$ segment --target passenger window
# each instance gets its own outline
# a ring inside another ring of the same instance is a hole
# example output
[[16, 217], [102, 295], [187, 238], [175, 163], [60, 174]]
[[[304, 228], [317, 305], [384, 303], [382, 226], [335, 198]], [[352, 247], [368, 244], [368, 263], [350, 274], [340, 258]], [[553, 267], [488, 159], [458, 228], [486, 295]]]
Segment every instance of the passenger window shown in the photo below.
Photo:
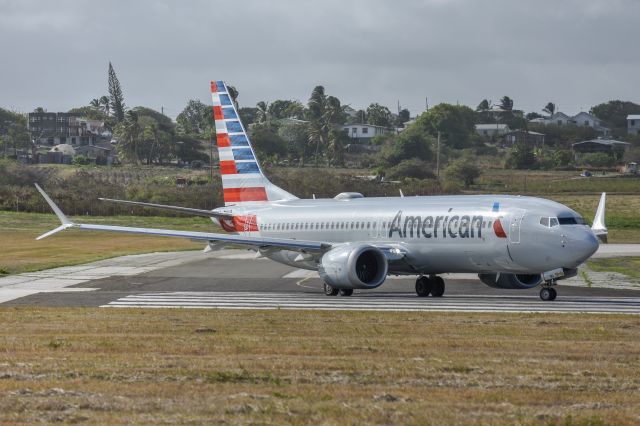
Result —
[[542, 226], [549, 227], [549, 219], [548, 217], [544, 217], [540, 219], [540, 223]]
[[559, 225], [558, 220], [557, 218], [553, 217], [551, 218], [550, 219], [550, 226], [553, 227], [557, 226]]

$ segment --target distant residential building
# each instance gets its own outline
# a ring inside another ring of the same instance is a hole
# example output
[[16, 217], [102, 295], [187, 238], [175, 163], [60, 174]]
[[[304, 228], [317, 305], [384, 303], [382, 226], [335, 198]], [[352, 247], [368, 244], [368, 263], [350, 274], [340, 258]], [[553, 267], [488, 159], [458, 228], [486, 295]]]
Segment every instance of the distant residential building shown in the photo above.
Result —
[[489, 138], [502, 136], [510, 131], [508, 125], [504, 124], [498, 124], [495, 123], [491, 124], [475, 124], [476, 133], [482, 136], [489, 137]]
[[545, 134], [537, 132], [528, 131], [520, 129], [509, 132], [504, 135], [504, 141], [506, 146], [512, 146], [518, 143], [525, 143], [532, 146], [540, 146], [544, 145], [545, 139]]
[[381, 126], [374, 125], [368, 124], [352, 124], [342, 126], [342, 129], [347, 132], [347, 135], [356, 143], [363, 143], [370, 142], [373, 137], [380, 135], [387, 134], [394, 131], [394, 130]]
[[628, 150], [631, 144], [626, 142], [608, 139], [599, 138], [591, 140], [574, 143], [572, 144], [572, 148], [575, 154], [575, 158], [578, 159], [581, 154], [590, 153], [604, 153], [612, 155], [618, 152], [623, 153]]
[[627, 118], [627, 131], [629, 135], [636, 135], [640, 134], [640, 115], [628, 115]]
[[106, 138], [111, 139], [111, 134], [105, 131], [104, 122], [97, 120], [91, 120], [84, 117], [83, 113], [43, 112], [34, 112], [28, 114], [28, 129], [31, 135], [38, 145], [47, 145], [52, 146], [62, 144], [68, 144], [76, 146], [89, 145], [93, 145]]
[[591, 114], [585, 112], [581, 112], [571, 117], [561, 112], [557, 112], [548, 117], [543, 117], [530, 120], [531, 123], [547, 125], [551, 124], [561, 126], [569, 125], [586, 126], [590, 127], [599, 132], [604, 136], [609, 136], [610, 129], [604, 126], [602, 120]]

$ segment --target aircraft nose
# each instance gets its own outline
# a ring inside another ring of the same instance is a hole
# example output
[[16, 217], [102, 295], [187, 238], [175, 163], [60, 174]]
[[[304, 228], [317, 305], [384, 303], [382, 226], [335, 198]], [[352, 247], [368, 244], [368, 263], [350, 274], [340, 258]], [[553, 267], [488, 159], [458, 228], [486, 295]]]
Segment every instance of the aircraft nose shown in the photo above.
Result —
[[593, 255], [598, 250], [599, 242], [591, 230], [585, 230], [585, 232], [581, 232], [577, 237], [571, 241], [571, 252], [576, 261], [576, 265], [581, 264]]

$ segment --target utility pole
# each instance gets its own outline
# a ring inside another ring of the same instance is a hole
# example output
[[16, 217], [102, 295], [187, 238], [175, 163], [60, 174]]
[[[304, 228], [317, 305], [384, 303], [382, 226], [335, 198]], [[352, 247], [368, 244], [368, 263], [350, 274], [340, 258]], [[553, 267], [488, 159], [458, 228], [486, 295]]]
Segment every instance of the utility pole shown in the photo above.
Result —
[[441, 134], [439, 130], [437, 133], [437, 146], [436, 165], [436, 175], [439, 180], [440, 160], [440, 140]]

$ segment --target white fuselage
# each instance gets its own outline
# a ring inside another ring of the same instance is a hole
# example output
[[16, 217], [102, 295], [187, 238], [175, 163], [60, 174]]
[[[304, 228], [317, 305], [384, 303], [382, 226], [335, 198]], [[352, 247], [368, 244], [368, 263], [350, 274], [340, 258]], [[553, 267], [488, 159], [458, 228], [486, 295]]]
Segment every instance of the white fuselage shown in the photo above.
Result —
[[[545, 225], [543, 218], [581, 218], [576, 212], [561, 204], [540, 198], [493, 195], [476, 196], [448, 196], [334, 199], [293, 200], [223, 208], [219, 210], [250, 218], [245, 229], [235, 229], [241, 233], [257, 236], [333, 243], [367, 243], [399, 248], [407, 254], [402, 261], [390, 264], [389, 274], [430, 274], [448, 272], [486, 272], [539, 273], [559, 268], [574, 268], [595, 252], [598, 246], [597, 240], [589, 228], [581, 223]], [[299, 253], [269, 250], [264, 255], [280, 262], [307, 269], [316, 269], [316, 259], [301, 259]]]

